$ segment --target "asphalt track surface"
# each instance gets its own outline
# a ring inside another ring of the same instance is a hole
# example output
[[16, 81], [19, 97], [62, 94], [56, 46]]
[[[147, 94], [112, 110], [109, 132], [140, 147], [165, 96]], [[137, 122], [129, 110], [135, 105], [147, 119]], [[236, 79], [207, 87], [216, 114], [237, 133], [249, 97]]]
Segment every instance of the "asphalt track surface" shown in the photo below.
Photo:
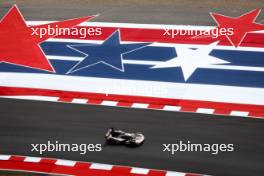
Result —
[[[103, 163], [125, 165], [179, 171], [185, 171], [218, 175], [264, 175], [264, 143], [263, 139], [264, 131], [264, 124], [263, 120], [234, 117], [224, 118], [220, 116], [145, 110], [110, 107], [68, 104], [19, 100], [0, 99], [0, 153], [36, 156], [41, 156], [37, 153], [31, 151], [30, 143], [47, 143], [47, 140], [58, 140], [62, 143], [104, 143], [103, 135], [109, 127], [116, 127], [130, 131], [142, 131], [147, 137], [146, 143], [139, 148], [129, 148], [121, 146], [104, 146], [103, 152], [91, 152], [85, 155], [81, 155], [75, 152], [56, 152], [46, 153], [42, 156], [76, 160], [80, 160]], [[224, 0], [220, 1], [170, 0], [137, 0], [133, 1], [95, 0], [79, 0], [35, 1], [31, 0], [17, 1], [0, 0], [0, 16], [2, 17], [14, 3], [18, 4], [26, 20], [60, 20], [89, 15], [102, 14], [92, 21], [135, 23], [179, 24], [196, 25], [215, 25], [208, 12], [217, 12], [232, 16], [237, 16], [255, 8], [263, 8], [264, 0], [254, 0], [246, 1], [242, 0], [232, 1]], [[174, 156], [162, 151], [162, 143], [175, 143], [180, 140], [185, 141], [189, 140], [195, 143], [233, 143], [236, 151], [217, 155], [200, 152], [179, 152]], [[258, 17], [257, 22], [264, 23], [263, 11]]]
[[[114, 22], [131, 23], [142, 23], [165, 24], [205, 25], [216, 25], [216, 24], [209, 14], [209, 12], [216, 12], [232, 16], [238, 16], [256, 8], [260, 8], [263, 9], [264, 5], [264, 0], [55, 0], [44, 0], [46, 1], [28, 0], [18, 1], [12, 0], [0, 0], [0, 16], [3, 16], [14, 3], [17, 4], [26, 20], [60, 20], [77, 17], [90, 15], [101, 14], [92, 21]], [[261, 13], [256, 21], [264, 24], [264, 13]]]
[[[241, 176], [256, 175], [263, 175], [264, 171], [264, 149], [264, 143], [263, 139], [264, 129], [264, 125], [263, 120], [238, 117], [225, 117], [209, 115], [187, 113], [167, 112], [163, 111], [138, 109], [85, 105], [70, 104], [51, 102], [40, 102], [24, 100], [0, 99], [0, 112], [1, 116], [0, 131], [0, 153], [35, 156], [43, 156], [75, 160], [79, 160], [120, 165], [125, 165], [149, 168], [182, 171], [186, 171], [216, 175], [237, 175]], [[167, 152], [163, 152], [163, 143], [178, 143], [180, 140], [195, 143], [226, 143], [232, 143], [235, 147], [235, 152], [220, 153], [216, 156], [206, 152], [177, 152], [175, 156]], [[102, 152], [89, 152], [85, 155], [81, 155], [77, 152], [47, 152], [41, 155], [37, 152], [31, 152], [31, 143], [47, 143], [48, 140], [55, 142], [57, 140], [61, 143], [87, 143], [98, 143], [104, 146]], [[123, 146], [112, 146], [104, 144], [104, 135], [109, 127], [116, 127], [130, 131], [142, 131], [146, 136], [146, 142], [140, 148], [131, 148]]]

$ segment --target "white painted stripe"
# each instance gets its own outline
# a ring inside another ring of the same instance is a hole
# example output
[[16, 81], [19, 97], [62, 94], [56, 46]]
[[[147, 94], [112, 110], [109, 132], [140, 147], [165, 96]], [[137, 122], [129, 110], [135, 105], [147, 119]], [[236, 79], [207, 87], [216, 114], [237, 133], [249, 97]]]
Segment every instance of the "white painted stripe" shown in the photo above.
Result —
[[144, 175], [148, 174], [149, 170], [150, 169], [140, 168], [133, 167], [130, 172], [134, 174], [146, 174]]
[[137, 60], [123, 60], [124, 65], [125, 64], [129, 64], [142, 65], [148, 65], [153, 66], [157, 64], [163, 63], [165, 62], [159, 61], [151, 61]]
[[110, 101], [104, 100], [106, 101], [102, 101], [101, 105], [110, 106], [116, 106], [118, 102], [116, 101]]
[[60, 160], [57, 160], [55, 164], [57, 165], [68, 166], [72, 166], [73, 167], [76, 163], [76, 161], [64, 160], [58, 159]]
[[167, 171], [166, 175], [164, 176], [185, 176], [186, 174], [181, 172], [177, 172]]
[[11, 156], [9, 155], [0, 155], [0, 160], [9, 160]]
[[[123, 59], [123, 63], [125, 64], [129, 64], [144, 65], [154, 65], [159, 64], [164, 62], [161, 61], [152, 61], [136, 60], [127, 60]], [[79, 61], [83, 60], [84, 57], [78, 57], [62, 56], [58, 56], [48, 55], [47, 58], [53, 60], [58, 60], [73, 61]]]
[[94, 169], [105, 170], [111, 170], [113, 166], [114, 165], [102, 164], [96, 163], [92, 163], [90, 167], [90, 169]]
[[163, 110], [172, 111], [180, 111], [181, 107], [182, 106], [177, 106], [165, 105], [163, 109]]
[[264, 67], [259, 67], [243, 66], [233, 66], [229, 65], [231, 66], [217, 65], [211, 65], [207, 67], [201, 67], [199, 68], [214, 69], [230, 70], [246, 71], [253, 71], [260, 72], [264, 72]]
[[[219, 102], [225, 102], [242, 104], [249, 104], [264, 105], [264, 89], [262, 88], [239, 87], [235, 86], [227, 86], [183, 83], [176, 83], [152, 81], [127, 80], [103, 78], [85, 77], [66, 76], [60, 75], [37, 74], [27, 73], [22, 74], [20, 73], [8, 73], [0, 73], [0, 86], [13, 87], [33, 88], [37, 88], [68, 91], [83, 92], [105, 93], [119, 95], [141, 96], [148, 97], [170, 98], [174, 99], [195, 100]], [[157, 86], [161, 91], [148, 91], [151, 90], [156, 90]]]
[[200, 113], [213, 114], [214, 113], [214, 109], [204, 108], [198, 108], [196, 112]]
[[132, 106], [134, 108], [148, 108], [149, 104], [141, 103], [133, 103]]
[[57, 60], [72, 61], [80, 61], [84, 59], [84, 57], [80, 57], [66, 56], [59, 56], [47, 55], [46, 57], [49, 59], [53, 60]]
[[72, 100], [72, 104], [73, 103], [86, 104], [88, 101], [88, 99], [81, 99], [75, 98]]
[[56, 101], [60, 98], [57, 97], [43, 96], [0, 96], [0, 97], [7, 98], [23, 99], [24, 100], [36, 100], [40, 101], [38, 100], [43, 101]]
[[[82, 26], [101, 27], [114, 27], [133, 28], [138, 28], [157, 29], [162, 29], [166, 28], [173, 29], [190, 29], [203, 30], [215, 28], [212, 26], [205, 26], [187, 25], [177, 25], [159, 24], [148, 24], [130, 23], [119, 23], [101, 22], [84, 22], [77, 26]], [[27, 21], [25, 22], [29, 25], [38, 25], [45, 24], [55, 22], [57, 21]]]
[[243, 111], [231, 111], [230, 115], [237, 116], [248, 116], [249, 112]]
[[34, 163], [40, 162], [41, 158], [37, 157], [26, 157], [24, 160], [24, 162], [36, 162]]

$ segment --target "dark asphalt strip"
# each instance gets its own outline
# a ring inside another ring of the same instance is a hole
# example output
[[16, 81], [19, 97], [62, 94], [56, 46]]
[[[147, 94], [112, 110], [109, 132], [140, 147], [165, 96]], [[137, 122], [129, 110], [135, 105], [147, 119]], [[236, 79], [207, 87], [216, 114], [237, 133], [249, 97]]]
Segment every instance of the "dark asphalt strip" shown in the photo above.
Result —
[[[263, 139], [264, 129], [264, 121], [259, 119], [253, 119], [238, 117], [224, 117], [220, 116], [186, 113], [112, 107], [97, 106], [44, 102], [22, 100], [0, 99], [0, 114], [1, 118], [0, 129], [0, 153], [5, 154], [11, 154], [50, 157], [77, 160], [82, 160], [103, 163], [134, 166], [148, 168], [203, 173], [215, 175], [237, 175], [241, 176], [256, 175], [263, 175], [264, 171], [264, 143]], [[80, 143], [99, 143], [104, 144], [104, 134], [109, 127], [114, 127], [129, 131], [140, 131], [144, 133], [147, 139], [143, 146], [136, 148], [132, 148], [121, 146], [114, 146], [104, 145], [102, 152], [89, 152], [85, 155], [81, 155], [77, 152], [48, 152], [41, 155], [36, 152], [31, 152], [31, 143], [47, 143], [48, 139], [54, 142], [57, 140], [61, 143]], [[163, 143], [177, 143], [181, 140], [187, 142], [188, 140], [194, 143], [219, 143], [233, 143], [235, 147], [235, 152], [223, 152], [216, 155], [209, 154], [208, 152], [176, 152], [175, 156], [167, 152], [163, 152]]]
[[[216, 24], [208, 12], [215, 12], [230, 16], [236, 17], [241, 15], [256, 8], [263, 8], [264, 0], [204, 0], [200, 1], [194, 0], [95, 0], [55, 0], [47, 0], [43, 1], [29, 0], [18, 1], [10, 0], [0, 0], [0, 16], [3, 16], [13, 4], [17, 4], [26, 20], [61, 20], [90, 15], [101, 14], [91, 21], [131, 23], [163, 24], [206, 25], [216, 25]], [[263, 23], [264, 12], [258, 16], [257, 22]]]

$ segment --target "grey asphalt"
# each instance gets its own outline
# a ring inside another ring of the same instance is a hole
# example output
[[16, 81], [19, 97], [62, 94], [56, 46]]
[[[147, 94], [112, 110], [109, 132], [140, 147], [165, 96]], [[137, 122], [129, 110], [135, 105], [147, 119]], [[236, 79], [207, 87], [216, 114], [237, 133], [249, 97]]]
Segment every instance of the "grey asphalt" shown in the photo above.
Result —
[[[214, 175], [229, 175], [246, 176], [251, 175], [258, 176], [263, 175], [264, 171], [264, 143], [263, 139], [264, 131], [264, 125], [263, 120], [238, 117], [226, 117], [210, 115], [170, 112], [151, 110], [97, 106], [70, 104], [50, 102], [41, 102], [22, 100], [0, 99], [0, 121], [0, 153], [35, 156], [42, 156], [76, 160], [80, 160], [103, 163], [134, 166], [148, 168], [204, 173]], [[188, 140], [194, 143], [212, 143], [225, 144], [232, 143], [235, 147], [235, 151], [231, 152], [221, 152], [217, 155], [213, 155], [207, 152], [177, 152], [174, 156], [167, 152], [163, 152], [163, 143], [177, 143], [181, 140], [187, 142]], [[42, 143], [47, 143], [48, 140], [55, 142], [57, 140], [61, 143], [79, 143], [94, 144], [98, 143], [103, 145], [103, 150], [100, 152], [89, 152], [85, 155], [81, 155], [77, 152], [47, 152], [41, 155], [37, 152], [31, 152], [31, 144]], [[146, 142], [140, 148], [131, 148], [123, 146], [112, 146], [104, 144], [104, 135], [109, 127], [114, 127], [129, 131], [140, 131], [146, 135]]]
[[[172, 24], [201, 25], [216, 25], [209, 14], [209, 12], [215, 12], [236, 17], [240, 15], [256, 8], [264, 8], [264, 0], [188, 0], [55, 0], [44, 0], [46, 1], [28, 0], [18, 1], [12, 0], [0, 0], [0, 16], [3, 16], [14, 3], [17, 4], [26, 20], [59, 20], [90, 15], [100, 14], [101, 15], [92, 21], [136, 23]], [[261, 13], [256, 21], [264, 23], [264, 13]]]

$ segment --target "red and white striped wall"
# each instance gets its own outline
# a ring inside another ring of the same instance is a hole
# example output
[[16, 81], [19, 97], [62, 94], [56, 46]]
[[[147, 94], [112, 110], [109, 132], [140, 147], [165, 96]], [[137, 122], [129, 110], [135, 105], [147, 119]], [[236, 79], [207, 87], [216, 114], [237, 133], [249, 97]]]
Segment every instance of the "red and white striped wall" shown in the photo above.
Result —
[[122, 166], [117, 166], [105, 164], [94, 163], [75, 161], [48, 158], [32, 157], [21, 156], [9, 155], [0, 155], [0, 170], [19, 171], [32, 172], [50, 174], [68, 175], [79, 176], [202, 176], [201, 174], [185, 173], [181, 172], [177, 172], [158, 170], [147, 169], [141, 168]]

